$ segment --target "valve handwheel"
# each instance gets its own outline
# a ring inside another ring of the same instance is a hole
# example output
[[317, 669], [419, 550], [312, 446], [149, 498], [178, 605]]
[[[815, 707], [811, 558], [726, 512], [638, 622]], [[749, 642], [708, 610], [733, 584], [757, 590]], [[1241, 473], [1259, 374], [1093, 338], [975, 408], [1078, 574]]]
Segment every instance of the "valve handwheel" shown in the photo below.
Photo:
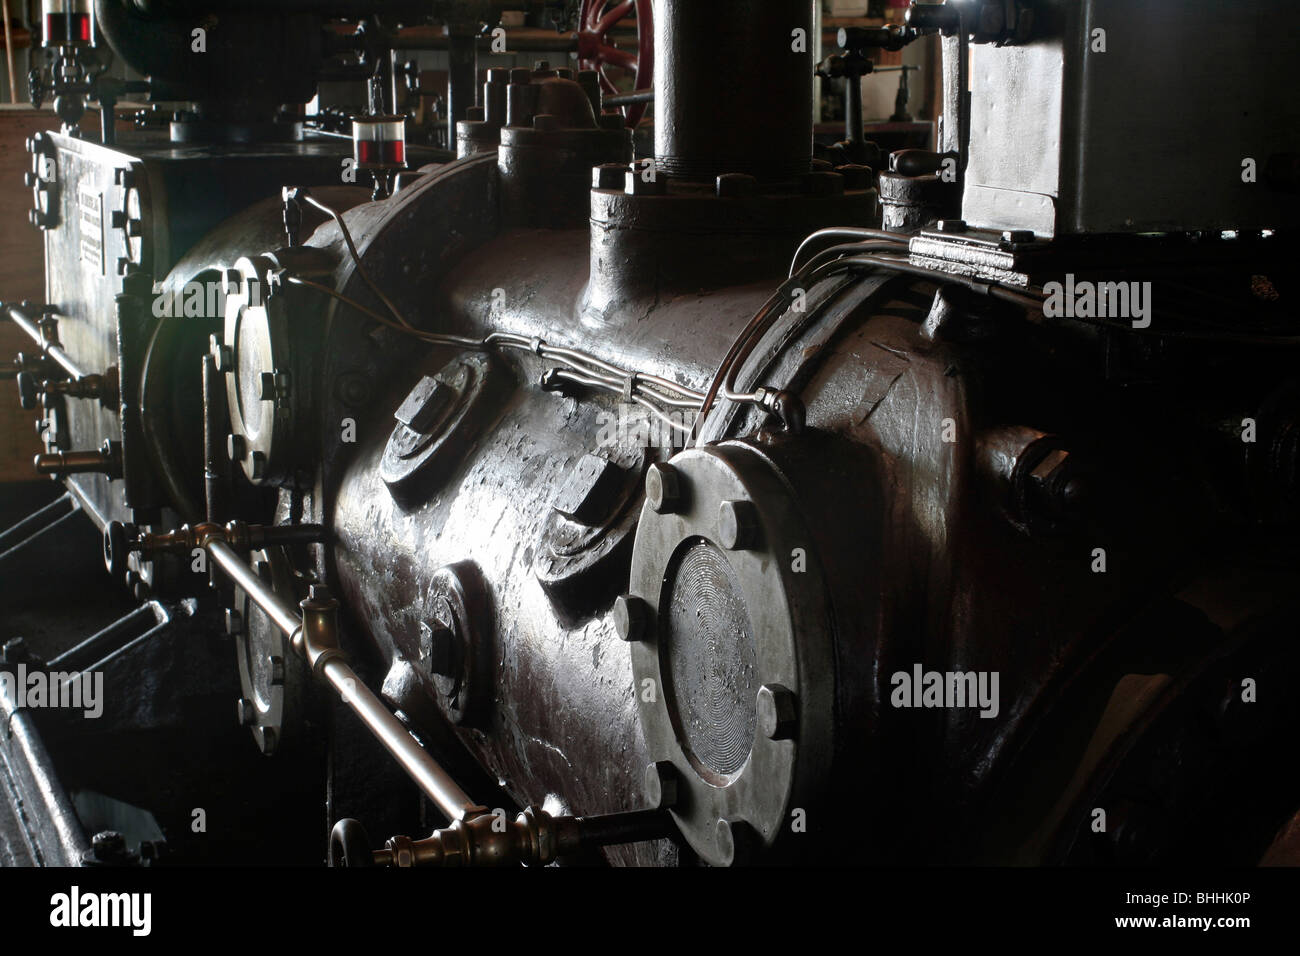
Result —
[[[650, 0], [582, 0], [577, 33], [580, 68], [599, 70], [601, 87], [607, 95], [620, 92], [608, 75], [607, 68], [613, 66], [633, 72], [635, 90], [649, 89], [653, 78], [654, 43]], [[637, 28], [637, 49], [635, 53], [615, 47], [608, 37], [617, 24], [635, 9]], [[634, 128], [644, 113], [646, 103], [635, 103], [623, 107], [626, 126]]]

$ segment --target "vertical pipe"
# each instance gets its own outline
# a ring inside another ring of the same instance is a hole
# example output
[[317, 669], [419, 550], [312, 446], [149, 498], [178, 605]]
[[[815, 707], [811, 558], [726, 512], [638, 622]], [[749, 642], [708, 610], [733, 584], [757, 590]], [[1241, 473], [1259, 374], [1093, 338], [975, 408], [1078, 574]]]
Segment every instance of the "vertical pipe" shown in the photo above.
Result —
[[673, 178], [707, 182], [724, 173], [744, 173], [771, 181], [789, 181], [810, 170], [812, 155], [812, 84], [815, 69], [812, 0], [767, 0], [759, 5], [748, 0], [653, 0], [656, 59], [655, 84], [655, 150], [657, 166]]
[[475, 37], [462, 32], [453, 24], [448, 30], [448, 66], [447, 143], [449, 148], [455, 148], [456, 138], [456, 122], [467, 118], [469, 108], [475, 105], [477, 78], [476, 56], [477, 52]]

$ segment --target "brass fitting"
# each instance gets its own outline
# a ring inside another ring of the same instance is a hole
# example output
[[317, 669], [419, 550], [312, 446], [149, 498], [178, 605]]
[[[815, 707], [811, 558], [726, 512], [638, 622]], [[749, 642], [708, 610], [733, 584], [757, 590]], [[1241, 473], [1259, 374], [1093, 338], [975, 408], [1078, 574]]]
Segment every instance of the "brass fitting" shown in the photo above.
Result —
[[390, 838], [383, 850], [374, 851], [374, 862], [378, 865], [405, 866], [496, 866], [511, 865], [544, 866], [554, 861], [558, 855], [576, 850], [581, 840], [577, 820], [572, 817], [554, 817], [538, 807], [528, 807], [511, 822], [500, 812], [484, 812], [463, 821], [457, 821], [423, 839], [415, 840], [402, 836]]

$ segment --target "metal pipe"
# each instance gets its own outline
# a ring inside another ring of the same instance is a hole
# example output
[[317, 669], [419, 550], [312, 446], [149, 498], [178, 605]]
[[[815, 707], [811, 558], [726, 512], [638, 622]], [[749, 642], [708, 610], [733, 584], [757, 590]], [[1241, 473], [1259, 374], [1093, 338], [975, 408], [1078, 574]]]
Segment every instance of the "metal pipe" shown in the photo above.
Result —
[[477, 87], [477, 47], [473, 34], [449, 28], [448, 34], [447, 133], [447, 146], [453, 149], [456, 143], [456, 122], [467, 118], [469, 109], [476, 105]]
[[312, 635], [316, 628], [306, 627], [304, 617], [255, 574], [245, 560], [226, 541], [208, 540], [207, 550], [221, 567], [290, 639], [290, 643], [340, 694], [343, 703], [349, 706], [429, 798], [451, 820], [461, 820], [483, 811], [424, 749], [372, 691], [359, 678], [334, 647], [321, 646]]
[[[653, 0], [653, 20], [655, 56], [655, 162], [672, 179], [710, 182], [723, 173], [745, 173], [767, 181], [790, 181], [811, 170], [812, 157], [812, 82], [815, 65], [807, 46], [812, 26], [812, 4], [806, 0], [769, 0], [760, 4], [744, 0]], [[795, 52], [799, 36], [805, 46]]]
[[655, 94], [653, 89], [648, 89], [604, 96], [601, 101], [603, 107], [619, 106], [653, 102]]
[[278, 595], [271, 586], [261, 580], [241, 555], [225, 541], [211, 540], [207, 544], [207, 550], [216, 562], [239, 587], [243, 589], [250, 599], [262, 609], [277, 627], [290, 636], [301, 627], [301, 615], [298, 609]]
[[60, 365], [73, 380], [83, 378], [85, 374], [67, 354], [61, 345], [47, 343], [38, 325], [28, 317], [16, 306], [8, 305], [7, 309], [10, 319], [42, 348], [43, 354]]
[[350, 666], [338, 656], [326, 661], [322, 667], [322, 674], [339, 692], [343, 701], [352, 709], [422, 790], [450, 820], [463, 820], [485, 810], [467, 795], [451, 777], [418, 743], [375, 694], [364, 685]]

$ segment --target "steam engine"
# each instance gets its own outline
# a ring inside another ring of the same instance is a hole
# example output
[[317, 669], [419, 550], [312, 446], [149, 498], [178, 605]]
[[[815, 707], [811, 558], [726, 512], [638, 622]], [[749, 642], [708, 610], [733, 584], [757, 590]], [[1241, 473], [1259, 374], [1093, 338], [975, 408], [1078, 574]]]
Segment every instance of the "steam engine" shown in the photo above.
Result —
[[[34, 343], [9, 366], [44, 438], [36, 469], [67, 486], [60, 509], [83, 513], [103, 539], [104, 565], [130, 608], [106, 629], [6, 644], [4, 668], [104, 674], [103, 716], [21, 708], [6, 690], [6, 772], [28, 799], [32, 856], [45, 862], [323, 861], [352, 864], [1127, 863], [1295, 861], [1300, 780], [1286, 753], [1296, 714], [1296, 490], [1300, 435], [1294, 264], [1300, 134], [1291, 93], [1259, 78], [1288, 73], [1300, 43], [1293, 5], [1265, 0], [1226, 17], [1214, 3], [1041, 0], [913, 3], [905, 23], [840, 37], [846, 52], [939, 43], [944, 105], [933, 148], [888, 151], [860, 137], [813, 149], [813, 4], [798, 0], [635, 3], [645, 66], [653, 50], [653, 123], [634, 130], [596, 73], [560, 67], [473, 71], [474, 38], [500, 3], [208, 3], [95, 0], [90, 34], [61, 36], [50, 90], [63, 125], [31, 140], [32, 221], [45, 235], [47, 299], [4, 305]], [[456, 157], [413, 140], [387, 57], [394, 24], [448, 23]], [[142, 76], [148, 97], [191, 104], [164, 126], [95, 139], [78, 128], [85, 102], [130, 96], [95, 73], [107, 47]], [[301, 109], [342, 54], [370, 96], [345, 137], [306, 124]], [[6, 602], [48, 569], [4, 557]], [[6, 552], [61, 515], [46, 509], [0, 545]]]

